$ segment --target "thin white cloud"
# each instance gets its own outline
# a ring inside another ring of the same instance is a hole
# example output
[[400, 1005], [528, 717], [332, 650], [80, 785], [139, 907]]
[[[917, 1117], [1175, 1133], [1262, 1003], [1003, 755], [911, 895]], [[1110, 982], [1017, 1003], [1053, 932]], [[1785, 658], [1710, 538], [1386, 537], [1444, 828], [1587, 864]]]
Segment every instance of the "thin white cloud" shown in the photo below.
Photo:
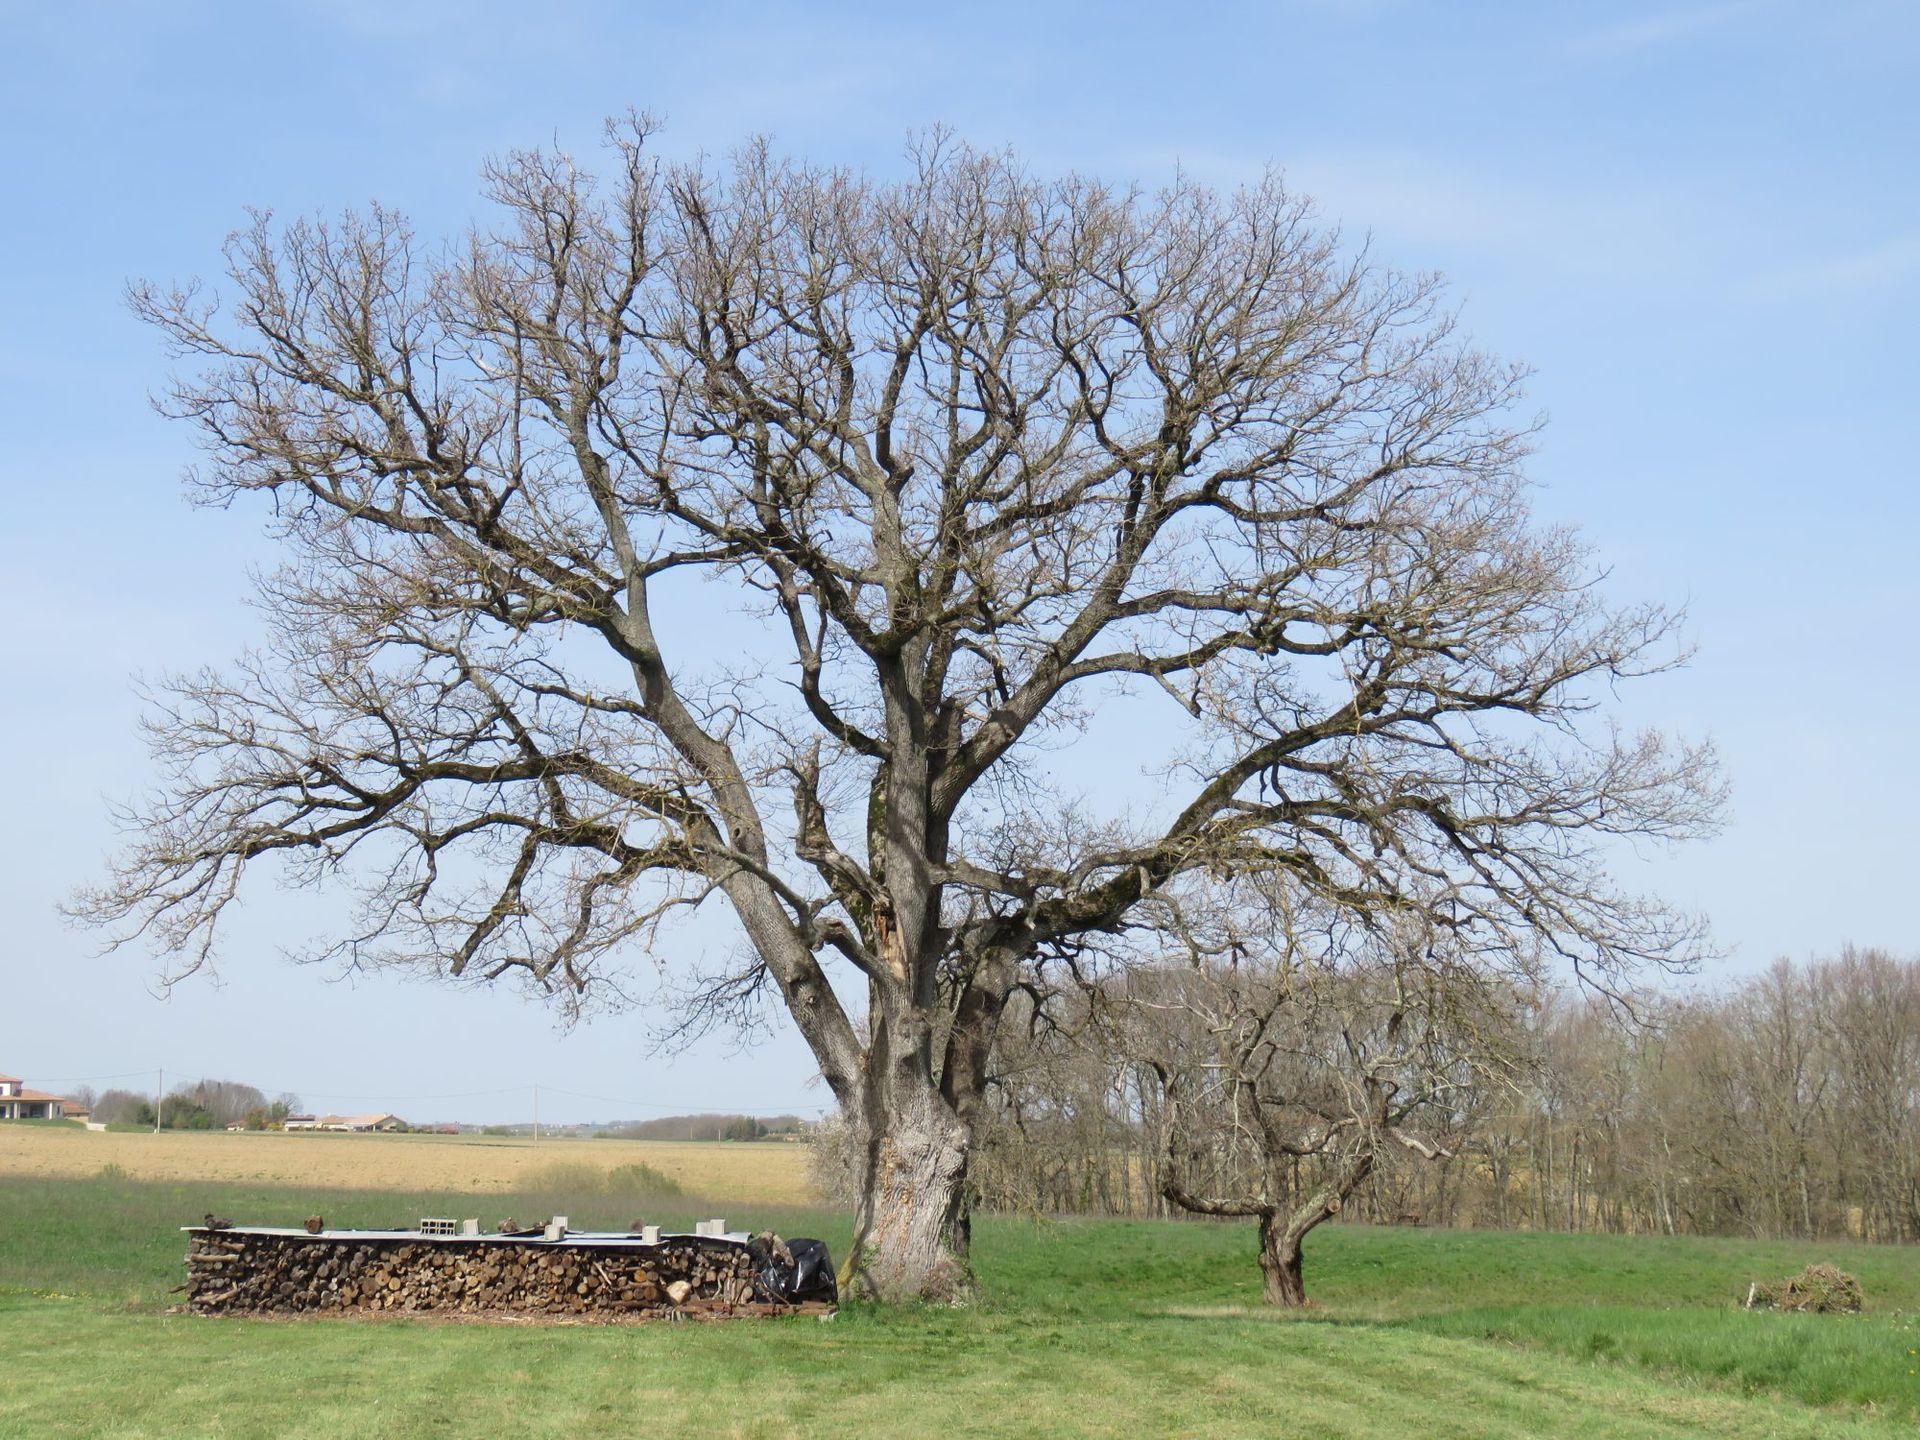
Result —
[[[1582, 184], [1501, 173], [1449, 163], [1430, 154], [1389, 148], [1349, 147], [1289, 156], [1283, 168], [1289, 187], [1313, 198], [1321, 217], [1356, 237], [1369, 232], [1379, 237], [1387, 260], [1437, 252], [1444, 264], [1479, 255], [1585, 278], [1657, 275], [1702, 284], [1723, 264], [1720, 238], [1730, 228], [1727, 218], [1697, 194], [1671, 185]], [[1205, 182], [1226, 187], [1256, 181], [1265, 167], [1252, 157], [1227, 152], [1135, 150], [1120, 158], [1130, 172], [1166, 176], [1176, 165]]]
[[1775, 270], [1759, 277], [1754, 286], [1756, 298], [1779, 300], [1827, 299], [1836, 300], [1876, 296], [1920, 280], [1920, 232], [1909, 232], [1854, 252]]
[[1570, 52], [1589, 59], [1613, 59], [1646, 53], [1686, 42], [1748, 20], [1772, 7], [1768, 0], [1727, 0], [1723, 3], [1669, 9], [1612, 24], [1575, 36], [1568, 45]]
[[[1844, 238], [1825, 256], [1811, 242], [1770, 229], [1768, 200], [1736, 187], [1704, 185], [1687, 173], [1599, 179], [1465, 164], [1434, 153], [1385, 146], [1339, 146], [1286, 155], [1279, 167], [1290, 190], [1312, 198], [1321, 223], [1338, 225], [1351, 241], [1372, 235], [1380, 261], [1404, 266], [1435, 265], [1471, 286], [1473, 275], [1504, 274], [1513, 283], [1587, 287], [1640, 298], [1661, 294], [1690, 309], [1708, 305], [1736, 314], [1817, 298], [1866, 297], [1920, 281], [1920, 230], [1846, 251]], [[1097, 174], [1138, 178], [1150, 187], [1180, 172], [1222, 190], [1258, 183], [1271, 162], [1257, 153], [1200, 146], [1135, 145], [1082, 156], [1029, 151], [1027, 158], [1043, 171], [1080, 162]]]

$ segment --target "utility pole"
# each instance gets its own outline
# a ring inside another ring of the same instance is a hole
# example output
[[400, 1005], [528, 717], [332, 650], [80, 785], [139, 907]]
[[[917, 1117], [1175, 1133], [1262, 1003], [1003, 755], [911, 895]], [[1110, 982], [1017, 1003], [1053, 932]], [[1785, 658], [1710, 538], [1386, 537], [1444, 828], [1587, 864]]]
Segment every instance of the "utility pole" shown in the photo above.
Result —
[[154, 1134], [160, 1133], [161, 1125], [161, 1111], [164, 1087], [164, 1071], [163, 1067], [157, 1070], [156, 1079], [156, 1088], [154, 1110]]
[[539, 1114], [539, 1088], [536, 1083], [533, 1087], [533, 1140], [536, 1145], [540, 1137]]

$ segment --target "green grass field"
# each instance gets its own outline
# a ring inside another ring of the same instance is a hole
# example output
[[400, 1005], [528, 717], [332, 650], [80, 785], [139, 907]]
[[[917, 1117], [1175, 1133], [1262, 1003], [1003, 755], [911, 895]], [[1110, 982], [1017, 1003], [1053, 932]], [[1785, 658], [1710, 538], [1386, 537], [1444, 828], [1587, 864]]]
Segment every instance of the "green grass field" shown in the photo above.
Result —
[[[559, 1326], [348, 1320], [274, 1322], [167, 1315], [185, 1246], [176, 1228], [210, 1209], [241, 1221], [294, 1223], [316, 1210], [338, 1225], [405, 1225], [422, 1214], [540, 1217], [560, 1209], [582, 1228], [646, 1219], [677, 1226], [708, 1213], [846, 1244], [845, 1220], [816, 1212], [743, 1209], [648, 1190], [644, 1175], [597, 1190], [469, 1197], [96, 1179], [0, 1178], [0, 1437], [415, 1437], [839, 1434], [1005, 1436], [1745, 1436], [1912, 1435], [1920, 1421], [1920, 1256], [1894, 1249], [1327, 1227], [1308, 1243], [1312, 1313], [1280, 1317], [1259, 1307], [1250, 1229], [1227, 1225], [979, 1220], [975, 1235], [984, 1300], [969, 1310], [844, 1311], [838, 1318], [711, 1325]], [[1861, 1317], [1801, 1317], [1739, 1312], [1732, 1303], [1750, 1279], [1784, 1274], [1820, 1257], [1859, 1275], [1871, 1305]]]

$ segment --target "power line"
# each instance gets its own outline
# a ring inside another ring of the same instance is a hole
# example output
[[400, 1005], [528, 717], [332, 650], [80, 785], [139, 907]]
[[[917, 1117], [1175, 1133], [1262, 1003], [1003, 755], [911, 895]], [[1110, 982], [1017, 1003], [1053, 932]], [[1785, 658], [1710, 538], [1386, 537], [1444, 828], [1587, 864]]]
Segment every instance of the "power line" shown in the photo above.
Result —
[[492, 1089], [424, 1095], [403, 1095], [386, 1092], [367, 1094], [356, 1094], [312, 1090], [305, 1087], [285, 1087], [288, 1092], [319, 1099], [336, 1100], [415, 1102], [473, 1098], [520, 1093], [526, 1088], [522, 1086], [501, 1087]]

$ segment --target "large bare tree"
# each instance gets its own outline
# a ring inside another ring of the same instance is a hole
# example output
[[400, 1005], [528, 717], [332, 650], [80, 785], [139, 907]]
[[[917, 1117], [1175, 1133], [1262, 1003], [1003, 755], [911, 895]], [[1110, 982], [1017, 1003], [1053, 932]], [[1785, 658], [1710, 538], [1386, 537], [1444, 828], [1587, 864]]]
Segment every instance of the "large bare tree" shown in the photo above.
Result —
[[[580, 1003], [634, 994], [627, 967], [674, 908], [724, 900], [744, 933], [749, 963], [700, 992], [715, 1007], [773, 986], [860, 1138], [865, 1170], [850, 1279], [884, 1297], [965, 1287], [965, 1175], [990, 1046], [1010, 993], [1198, 871], [1276, 872], [1359, 910], [1419, 903], [1445, 880], [1449, 922], [1482, 946], [1543, 945], [1603, 971], [1687, 947], [1690, 925], [1607, 888], [1591, 853], [1598, 836], [1681, 834], [1709, 817], [1714, 780], [1703, 753], [1587, 727], [1597, 688], [1672, 660], [1668, 615], [1608, 606], [1576, 538], [1529, 521], [1514, 373], [1460, 343], [1430, 281], [1391, 273], [1342, 247], [1275, 178], [1224, 197], [1184, 180], [1152, 196], [1030, 175], [1011, 159], [929, 139], [897, 183], [783, 161], [755, 145], [727, 165], [662, 163], [642, 121], [617, 125], [598, 180], [560, 154], [515, 153], [487, 171], [495, 220], [451, 249], [422, 243], [393, 212], [247, 228], [230, 245], [231, 292], [218, 307], [191, 289], [138, 288], [133, 301], [185, 360], [166, 409], [200, 427], [210, 460], [193, 481], [211, 504], [265, 491], [287, 564], [263, 584], [272, 644], [230, 673], [187, 676], [163, 693], [151, 726], [166, 783], [88, 914], [206, 965], [223, 911], [264, 856], [295, 882], [340, 872], [365, 886], [337, 954], [476, 982], [520, 976]], [[1064, 797], [1036, 758], [1126, 689], [1162, 697], [1161, 719], [1112, 753], [1168, 766], [1166, 803], [1097, 806]], [[765, 618], [757, 649], [715, 657], [700, 607], [729, 595]], [[689, 604], [683, 576], [719, 582]]]

